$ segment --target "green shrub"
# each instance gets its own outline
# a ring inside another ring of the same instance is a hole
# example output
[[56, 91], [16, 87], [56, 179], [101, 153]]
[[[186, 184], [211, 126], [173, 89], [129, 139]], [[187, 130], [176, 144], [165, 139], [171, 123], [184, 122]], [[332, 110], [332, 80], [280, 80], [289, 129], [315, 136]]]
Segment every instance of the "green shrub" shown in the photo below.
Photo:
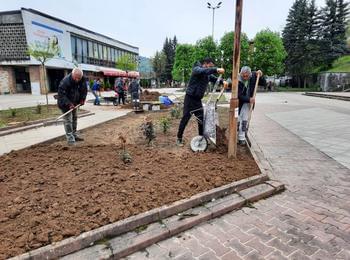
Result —
[[162, 117], [161, 119], [160, 117], [159, 123], [161, 127], [162, 131], [164, 134], [167, 133], [170, 127], [170, 121], [168, 117]]

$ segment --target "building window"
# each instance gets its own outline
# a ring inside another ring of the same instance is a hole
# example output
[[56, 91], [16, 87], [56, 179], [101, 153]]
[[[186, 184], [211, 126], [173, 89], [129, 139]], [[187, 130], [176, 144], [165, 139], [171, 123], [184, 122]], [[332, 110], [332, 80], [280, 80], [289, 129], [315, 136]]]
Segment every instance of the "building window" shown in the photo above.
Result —
[[82, 63], [82, 53], [83, 47], [82, 40], [79, 38], [77, 38], [77, 61], [78, 63]]
[[93, 58], [94, 57], [93, 44], [91, 41], [88, 41], [88, 56], [89, 58]]
[[111, 61], [114, 62], [115, 62], [115, 49], [113, 48], [111, 48]]
[[82, 48], [82, 63], [87, 63], [88, 49], [88, 45], [86, 40], [82, 40], [83, 47]]
[[103, 49], [101, 44], [98, 44], [98, 48], [99, 58], [101, 61], [103, 58], [102, 52], [103, 54]]
[[99, 58], [98, 51], [98, 46], [96, 42], [93, 43], [93, 48], [94, 58], [97, 59]]
[[73, 60], [77, 60], [77, 56], [76, 41], [76, 37], [72, 36], [71, 37], [71, 44], [72, 58]]
[[107, 53], [107, 48], [104, 44], [103, 49], [103, 60], [108, 60]]

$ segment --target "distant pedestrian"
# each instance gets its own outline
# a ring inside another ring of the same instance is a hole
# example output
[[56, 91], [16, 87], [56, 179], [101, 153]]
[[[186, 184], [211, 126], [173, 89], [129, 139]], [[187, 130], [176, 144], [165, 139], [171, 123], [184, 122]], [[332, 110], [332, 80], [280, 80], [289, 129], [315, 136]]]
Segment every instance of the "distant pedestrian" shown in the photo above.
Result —
[[83, 76], [83, 72], [78, 68], [74, 68], [72, 72], [65, 77], [60, 83], [58, 90], [58, 106], [64, 114], [71, 109], [73, 110], [64, 117], [64, 127], [68, 144], [71, 145], [75, 144], [76, 141], [83, 141], [84, 139], [78, 136], [77, 131], [77, 110], [75, 107], [79, 104], [84, 105], [87, 93], [86, 80]]
[[125, 97], [124, 86], [122, 78], [118, 78], [117, 80], [116, 78], [115, 85], [115, 90], [118, 94], [118, 102], [120, 105], [122, 101], [123, 104], [125, 104]]
[[139, 85], [137, 78], [133, 79], [129, 86], [129, 92], [131, 96], [131, 98], [133, 105], [134, 109], [137, 109], [139, 105], [140, 99], [140, 83]]
[[96, 81], [95, 79], [92, 87], [92, 94], [93, 94], [95, 98], [94, 105], [100, 105], [99, 95], [100, 97], [101, 95], [100, 89], [101, 87], [100, 81], [98, 78]]

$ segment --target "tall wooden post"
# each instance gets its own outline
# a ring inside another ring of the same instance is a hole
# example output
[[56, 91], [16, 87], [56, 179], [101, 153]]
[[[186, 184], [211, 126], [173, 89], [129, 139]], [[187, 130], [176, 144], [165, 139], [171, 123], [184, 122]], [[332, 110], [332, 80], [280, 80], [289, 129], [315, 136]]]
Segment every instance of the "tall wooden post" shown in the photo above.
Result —
[[232, 83], [232, 92], [230, 101], [229, 120], [229, 135], [228, 154], [228, 158], [236, 158], [237, 144], [237, 132], [238, 110], [238, 78], [240, 63], [240, 48], [241, 28], [242, 18], [243, 0], [236, 0], [236, 4], [235, 27], [234, 47], [233, 60]]

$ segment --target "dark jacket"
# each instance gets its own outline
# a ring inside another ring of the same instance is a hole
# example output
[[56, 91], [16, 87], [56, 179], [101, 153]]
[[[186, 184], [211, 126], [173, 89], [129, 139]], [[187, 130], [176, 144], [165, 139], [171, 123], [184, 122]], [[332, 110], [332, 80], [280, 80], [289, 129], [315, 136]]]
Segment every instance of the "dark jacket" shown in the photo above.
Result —
[[124, 93], [124, 87], [123, 80], [120, 79], [116, 81], [115, 88], [115, 92], [118, 92], [116, 93], [120, 94]]
[[217, 68], [216, 67], [208, 68], [204, 68], [197, 64], [193, 69], [192, 71], [191, 78], [190, 78], [186, 92], [186, 94], [190, 96], [195, 99], [201, 100], [202, 99], [204, 95], [209, 81], [215, 83], [217, 79], [216, 77], [211, 74], [213, 74], [217, 72]]
[[136, 81], [132, 81], [129, 86], [128, 92], [129, 91], [131, 93], [138, 93], [140, 88], [140, 86], [138, 82]]
[[86, 79], [84, 76], [79, 82], [75, 82], [72, 78], [71, 73], [65, 77], [60, 83], [58, 89], [58, 106], [61, 110], [65, 111], [69, 111], [69, 106], [73, 104], [75, 106], [81, 102], [85, 102], [86, 97], [87, 93]]
[[[254, 71], [253, 70], [251, 78], [248, 81], [248, 86], [246, 87], [241, 79], [239, 79], [238, 88], [239, 109], [239, 111], [240, 111], [244, 103], [250, 103], [250, 98], [252, 98], [254, 93], [255, 86], [257, 77], [256, 76], [256, 72]], [[257, 85], [263, 86], [266, 84], [266, 80], [262, 77], [260, 78], [259, 79], [259, 84]]]

